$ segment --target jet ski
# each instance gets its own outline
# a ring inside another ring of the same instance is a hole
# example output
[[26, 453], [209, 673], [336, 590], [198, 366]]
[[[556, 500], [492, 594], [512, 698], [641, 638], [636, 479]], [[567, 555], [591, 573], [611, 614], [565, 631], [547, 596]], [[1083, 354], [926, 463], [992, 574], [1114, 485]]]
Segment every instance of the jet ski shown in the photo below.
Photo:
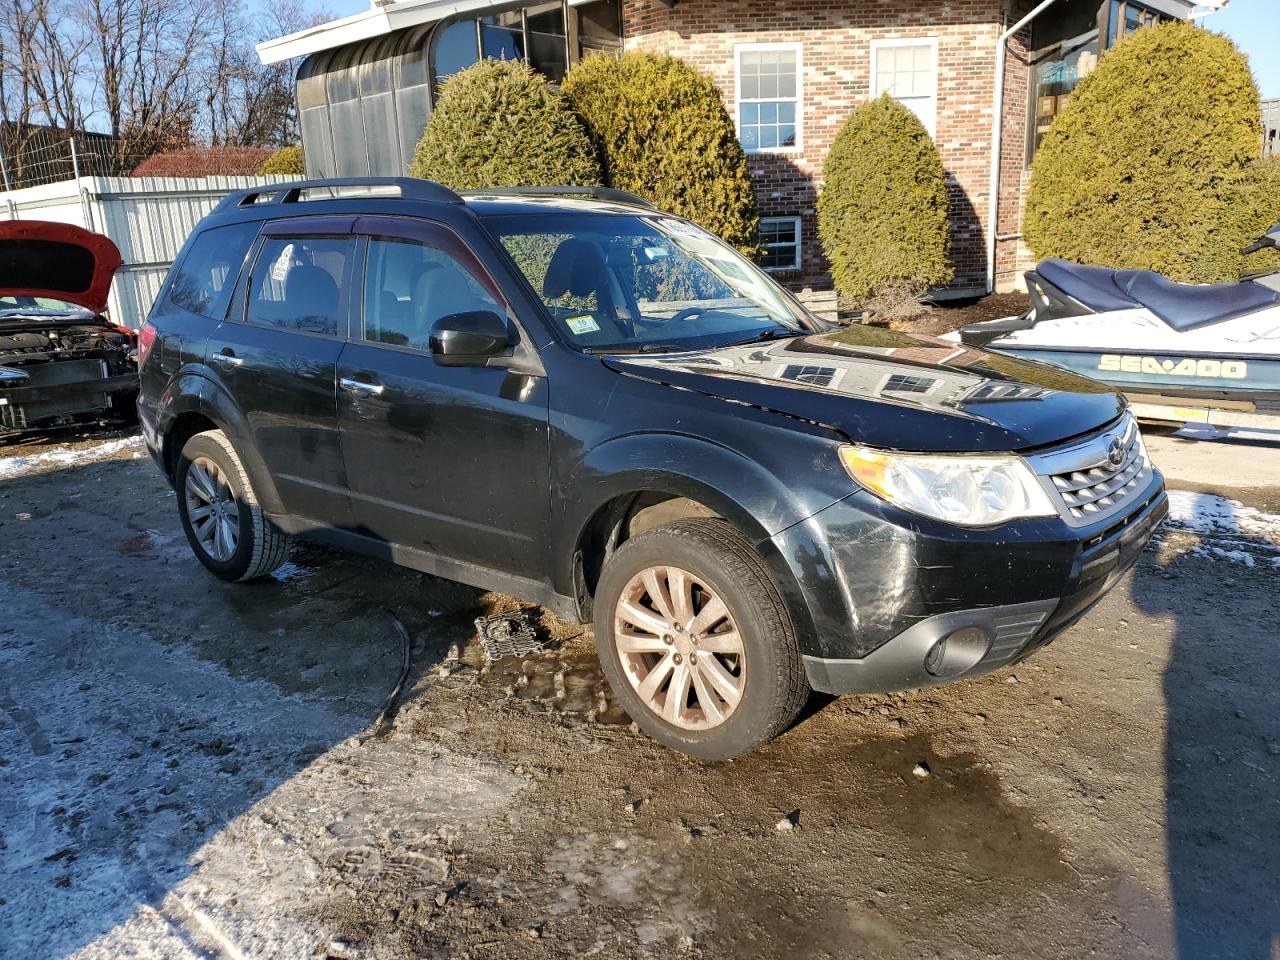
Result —
[[[1103, 382], [1127, 394], [1140, 417], [1156, 420], [1280, 428], [1280, 271], [1249, 277], [1235, 284], [1201, 285], [1176, 283], [1150, 271], [1105, 269], [1050, 258], [1025, 275], [1033, 306], [1025, 315], [970, 325], [949, 336], [965, 344], [1050, 363]], [[1242, 252], [1246, 254], [1269, 248], [1280, 249], [1279, 224]]]

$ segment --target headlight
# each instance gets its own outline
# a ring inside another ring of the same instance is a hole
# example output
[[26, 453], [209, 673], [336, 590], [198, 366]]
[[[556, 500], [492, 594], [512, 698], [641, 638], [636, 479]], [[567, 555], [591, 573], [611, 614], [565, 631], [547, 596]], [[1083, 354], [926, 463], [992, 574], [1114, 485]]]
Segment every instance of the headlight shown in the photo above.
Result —
[[1057, 516], [1058, 512], [1029, 466], [1017, 456], [920, 455], [891, 453], [844, 445], [840, 450], [841, 460], [851, 477], [865, 487], [890, 502], [907, 510], [960, 526], [984, 527], [1019, 518]]

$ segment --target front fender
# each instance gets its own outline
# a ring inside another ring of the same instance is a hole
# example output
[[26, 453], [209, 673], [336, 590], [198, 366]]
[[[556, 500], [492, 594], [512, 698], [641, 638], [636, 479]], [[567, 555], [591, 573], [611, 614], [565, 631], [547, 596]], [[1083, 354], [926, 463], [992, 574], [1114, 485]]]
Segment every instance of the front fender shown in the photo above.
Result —
[[[705, 505], [730, 522], [756, 546], [782, 592], [805, 650], [811, 649], [815, 642], [812, 621], [792, 571], [771, 542], [772, 537], [835, 502], [848, 490], [828, 489], [827, 483], [787, 484], [751, 456], [701, 438], [665, 433], [638, 433], [612, 439], [589, 450], [556, 484], [552, 528], [555, 588], [569, 597], [579, 593], [574, 581], [575, 556], [591, 523], [617, 499], [645, 491], [688, 497]], [[815, 437], [792, 433], [785, 442], [811, 446], [820, 443], [827, 452], [831, 446]], [[805, 454], [797, 448], [798, 463], [809, 462]]]
[[159, 430], [164, 438], [163, 454], [165, 467], [172, 477], [178, 452], [170, 444], [173, 428], [184, 414], [197, 413], [216, 424], [230, 439], [247, 472], [260, 505], [268, 513], [283, 513], [283, 506], [272, 478], [253, 441], [252, 428], [224, 387], [210, 376], [208, 370], [198, 363], [180, 369], [167, 386], [158, 405]]

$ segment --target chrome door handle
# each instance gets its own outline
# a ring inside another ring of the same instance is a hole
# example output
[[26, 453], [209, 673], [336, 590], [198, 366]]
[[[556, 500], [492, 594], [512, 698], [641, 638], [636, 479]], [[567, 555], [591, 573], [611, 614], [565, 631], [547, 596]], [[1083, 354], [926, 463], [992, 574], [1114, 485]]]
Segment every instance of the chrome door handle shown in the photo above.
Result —
[[342, 390], [359, 398], [363, 398], [380, 396], [384, 391], [385, 387], [381, 384], [375, 384], [344, 377], [339, 379], [339, 385]]
[[238, 367], [244, 363], [244, 359], [236, 356], [234, 354], [223, 352], [214, 355], [213, 359], [222, 364]]

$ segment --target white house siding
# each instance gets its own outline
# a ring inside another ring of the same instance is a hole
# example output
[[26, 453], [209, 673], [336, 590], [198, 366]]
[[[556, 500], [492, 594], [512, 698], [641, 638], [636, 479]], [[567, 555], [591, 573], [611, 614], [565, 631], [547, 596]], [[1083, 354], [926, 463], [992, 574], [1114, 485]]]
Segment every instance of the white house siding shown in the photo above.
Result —
[[107, 313], [115, 322], [136, 328], [142, 324], [176, 255], [195, 226], [230, 192], [295, 179], [287, 176], [212, 176], [196, 178], [141, 177], [88, 177], [0, 193], [0, 220], [45, 220], [70, 223], [107, 235], [119, 247], [124, 264], [113, 282]]

